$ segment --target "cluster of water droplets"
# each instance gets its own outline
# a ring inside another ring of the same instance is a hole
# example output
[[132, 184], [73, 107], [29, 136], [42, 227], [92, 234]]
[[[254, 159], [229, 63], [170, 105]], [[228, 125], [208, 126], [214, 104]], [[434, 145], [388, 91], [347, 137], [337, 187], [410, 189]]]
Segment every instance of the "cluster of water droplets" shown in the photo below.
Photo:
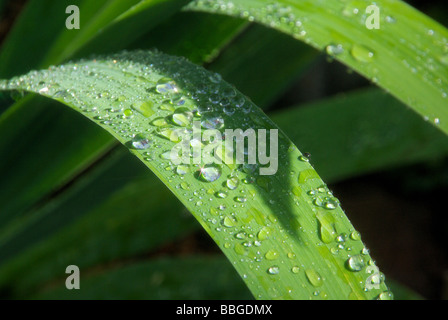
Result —
[[[313, 208], [320, 229], [315, 231], [323, 245], [331, 247], [331, 253], [345, 261], [345, 267], [354, 273], [365, 272], [365, 290], [373, 290], [385, 280], [378, 272], [370, 273], [374, 264], [365, 248], [356, 253], [352, 248], [360, 248], [359, 235], [354, 231], [338, 228], [336, 221], [342, 218], [337, 200], [322, 182], [310, 165], [308, 154], [297, 156], [303, 166], [299, 172], [281, 170], [274, 176], [259, 176], [259, 164], [230, 165], [211, 163], [173, 163], [172, 147], [187, 137], [191, 148], [190, 159], [194, 158], [196, 147], [201, 149], [212, 141], [193, 135], [193, 122], [200, 122], [200, 130], [215, 129], [220, 131], [225, 142], [225, 128], [263, 128], [273, 126], [261, 113], [253, 112], [253, 103], [224, 81], [220, 75], [195, 66], [180, 58], [168, 56], [157, 52], [124, 52], [111, 56], [71, 63], [26, 75], [0, 84], [4, 89], [21, 89], [38, 93], [64, 102], [77, 109], [118, 137], [150, 167], [154, 168], [187, 199], [199, 217], [213, 229], [224, 234], [220, 246], [225, 250], [232, 250], [239, 259], [233, 262], [246, 262], [250, 270], [258, 271], [261, 267], [271, 277], [274, 285], [276, 277], [285, 272], [292, 274], [317, 297], [326, 298], [328, 294], [322, 289], [325, 280], [318, 268], [301, 262], [294, 252], [291, 238], [297, 234], [279, 227], [278, 217], [285, 216], [288, 210], [282, 200], [273, 195], [282, 194], [300, 207], [302, 201], [308, 201]], [[287, 297], [293, 294], [292, 289], [273, 286], [269, 291], [269, 297]], [[300, 154], [295, 146], [285, 151], [282, 146], [279, 151], [279, 163], [288, 168], [287, 160], [290, 153]], [[275, 178], [279, 181], [293, 180], [293, 188], [286, 190], [272, 187]], [[256, 204], [267, 201], [278, 209], [275, 214], [263, 212]], [[289, 222], [295, 230], [304, 232], [295, 218]], [[312, 181], [320, 183], [315, 188], [307, 189]], [[281, 240], [284, 247], [278, 248], [273, 244]], [[285, 253], [284, 246], [292, 249]]]
[[274, 28], [278, 28], [286, 31], [295, 37], [309, 43], [312, 43], [312, 39], [307, 36], [307, 32], [305, 26], [309, 18], [305, 14], [299, 17], [296, 13], [294, 13], [291, 7], [274, 1], [267, 4], [259, 5], [255, 4], [249, 8], [238, 3], [238, 1], [222, 0], [197, 0], [190, 3], [186, 8], [190, 8], [194, 10], [201, 10], [215, 12], [220, 12], [224, 14], [241, 17], [250, 21], [256, 21]]

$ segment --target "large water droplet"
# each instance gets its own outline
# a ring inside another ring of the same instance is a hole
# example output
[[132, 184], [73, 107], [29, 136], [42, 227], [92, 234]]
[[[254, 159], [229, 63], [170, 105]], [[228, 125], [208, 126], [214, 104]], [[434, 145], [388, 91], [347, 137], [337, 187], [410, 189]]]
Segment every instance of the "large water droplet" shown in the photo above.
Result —
[[211, 117], [204, 117], [204, 118], [201, 122], [201, 126], [206, 129], [221, 129], [224, 125], [224, 121], [221, 117], [217, 116], [213, 116]]
[[355, 59], [360, 62], [367, 63], [373, 61], [374, 57], [374, 51], [362, 45], [354, 44], [356, 45], [353, 45], [350, 52], [354, 59]]
[[155, 119], [150, 123], [153, 125], [158, 127], [167, 126], [168, 124], [168, 123], [165, 118], [160, 117]]
[[220, 74], [216, 73], [209, 75], [209, 80], [212, 82], [217, 84], [221, 82], [222, 78], [222, 76]]
[[348, 269], [355, 272], [360, 271], [365, 267], [365, 263], [363, 257], [360, 255], [354, 255], [347, 260], [347, 265]]
[[265, 258], [268, 260], [274, 260], [278, 258], [279, 256], [278, 252], [272, 249], [270, 250], [265, 254]]
[[172, 80], [168, 78], [161, 78], [157, 83], [156, 87], [156, 91], [163, 94], [166, 93], [175, 93], [179, 91], [177, 86], [175, 82]]
[[237, 225], [237, 221], [235, 217], [230, 216], [226, 216], [223, 220], [223, 225], [228, 228], [233, 227]]
[[189, 167], [186, 165], [178, 165], [176, 169], [176, 173], [180, 175], [184, 175], [188, 173], [189, 171]]
[[232, 177], [228, 179], [227, 178], [226, 184], [229, 189], [233, 190], [237, 188], [239, 184], [239, 179], [236, 177]]
[[155, 114], [155, 112], [153, 109], [154, 104], [151, 100], [147, 101], [134, 103], [132, 107], [142, 114], [143, 116], [148, 117], [149, 117]]
[[268, 269], [268, 273], [272, 275], [275, 275], [279, 273], [279, 267], [277, 266], [273, 266]]
[[208, 182], [212, 182], [218, 179], [221, 175], [221, 169], [218, 165], [214, 164], [207, 164], [209, 165], [205, 165], [199, 169], [199, 176], [201, 180]]
[[320, 226], [320, 231], [319, 235], [321, 239], [324, 243], [330, 243], [334, 241], [336, 234], [335, 225], [334, 227], [335, 221], [335, 220], [332, 214], [331, 213], [319, 211], [316, 215], [318, 219]]
[[272, 230], [268, 227], [264, 226], [258, 233], [258, 235], [257, 235], [259, 240], [265, 240], [269, 238], [272, 232]]
[[131, 109], [125, 109], [123, 112], [123, 118], [132, 118], [134, 113], [133, 112]]
[[313, 286], [318, 287], [322, 285], [323, 283], [323, 281], [319, 273], [313, 269], [307, 269], [305, 272], [306, 276], [309, 281]]
[[193, 118], [193, 114], [188, 108], [182, 107], [184, 108], [180, 108], [176, 109], [172, 116], [172, 119], [175, 124], [185, 127], [190, 125]]
[[378, 298], [380, 300], [393, 300], [393, 296], [392, 292], [388, 291], [385, 291], [381, 293]]
[[150, 147], [150, 142], [145, 136], [141, 134], [136, 134], [132, 140], [132, 146], [137, 149], [141, 150], [146, 149]]

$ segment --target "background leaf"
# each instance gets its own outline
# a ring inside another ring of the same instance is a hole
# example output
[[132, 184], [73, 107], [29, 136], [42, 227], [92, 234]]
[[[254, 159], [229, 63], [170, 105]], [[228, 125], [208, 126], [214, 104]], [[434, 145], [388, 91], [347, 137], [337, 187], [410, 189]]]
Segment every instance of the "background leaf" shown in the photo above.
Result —
[[263, 0], [243, 0], [236, 2], [228, 0], [198, 0], [192, 2], [186, 9], [220, 13], [247, 18], [270, 26], [295, 37], [318, 49], [323, 50], [377, 84], [408, 105], [446, 133], [448, 132], [448, 112], [446, 107], [448, 96], [448, 77], [447, 48], [448, 30], [433, 20], [401, 1], [378, 1], [374, 4], [381, 9], [381, 29], [368, 29], [365, 25], [367, 17], [366, 8], [372, 4], [368, 0], [351, 1], [336, 1], [328, 2], [280, 0], [274, 3]]

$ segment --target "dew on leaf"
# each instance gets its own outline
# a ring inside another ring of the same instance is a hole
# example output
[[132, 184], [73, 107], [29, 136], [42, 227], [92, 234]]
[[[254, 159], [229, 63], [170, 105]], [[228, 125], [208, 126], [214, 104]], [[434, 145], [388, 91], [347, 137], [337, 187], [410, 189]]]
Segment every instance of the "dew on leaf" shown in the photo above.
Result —
[[362, 270], [365, 266], [364, 258], [360, 255], [354, 255], [347, 260], [347, 268], [351, 271], [357, 272]]
[[185, 127], [190, 125], [193, 118], [193, 113], [187, 108], [184, 107], [176, 109], [172, 116], [172, 119], [174, 123], [180, 126]]
[[305, 272], [306, 276], [308, 280], [313, 286], [318, 287], [322, 285], [323, 283], [323, 281], [320, 275], [316, 270], [312, 269], [307, 269]]
[[237, 188], [239, 184], [239, 179], [236, 177], [230, 177], [226, 182], [226, 186], [231, 190], [233, 190]]
[[268, 269], [268, 273], [272, 275], [276, 275], [280, 273], [279, 272], [280, 270], [278, 266], [272, 266]]
[[372, 62], [375, 56], [373, 50], [370, 49], [362, 45], [354, 44], [356, 45], [353, 45], [350, 51], [350, 53], [354, 59], [360, 62], [365, 63]]
[[218, 179], [221, 175], [221, 169], [218, 165], [214, 164], [209, 164], [205, 165], [199, 169], [199, 177], [202, 181], [211, 182], [212, 182]]
[[148, 138], [141, 134], [136, 134], [138, 135], [135, 135], [131, 142], [133, 147], [140, 150], [146, 149], [150, 147], [150, 142]]
[[265, 255], [265, 258], [268, 260], [276, 260], [279, 256], [278, 252], [272, 249], [268, 251], [267, 251]]
[[159, 93], [165, 94], [166, 93], [175, 93], [179, 91], [179, 90], [175, 82], [172, 80], [168, 78], [161, 78], [157, 83], [156, 87], [156, 91]]

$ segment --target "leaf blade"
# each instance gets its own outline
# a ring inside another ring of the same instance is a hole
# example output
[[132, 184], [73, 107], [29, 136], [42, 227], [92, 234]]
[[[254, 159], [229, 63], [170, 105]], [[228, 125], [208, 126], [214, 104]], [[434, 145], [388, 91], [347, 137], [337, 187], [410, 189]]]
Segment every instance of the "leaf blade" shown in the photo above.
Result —
[[[376, 298], [388, 287], [378, 279], [377, 287], [370, 287], [372, 269], [377, 270], [373, 263], [365, 267], [370, 258], [358, 236], [337, 202], [309, 163], [303, 160], [299, 151], [281, 131], [279, 135], [279, 169], [273, 176], [261, 176], [253, 171], [254, 167], [243, 167], [235, 172], [234, 167], [222, 165], [210, 171], [190, 165], [190, 173], [186, 175], [164, 158], [164, 154], [174, 146], [173, 136], [164, 134], [166, 128], [158, 129], [155, 121], [162, 117], [169, 122], [168, 128], [186, 129], [183, 121], [192, 121], [192, 109], [199, 108], [202, 122], [213, 114], [209, 108], [210, 100], [218, 89], [220, 99], [225, 99], [231, 90], [235, 108], [231, 116], [219, 104], [211, 108], [222, 118], [227, 128], [275, 129], [276, 125], [251, 102], [217, 76], [180, 58], [175, 58], [156, 52], [125, 52], [120, 54], [69, 64], [1, 82], [0, 87], [4, 90], [22, 89], [42, 94], [62, 102], [79, 111], [98, 124], [129, 148], [132, 153], [142, 160], [183, 203], [232, 262], [256, 298], [281, 298], [285, 299], [318, 297], [323, 299]], [[230, 174], [236, 175], [241, 182], [237, 188], [227, 187], [228, 198], [223, 199], [219, 193]], [[351, 250], [338, 250], [338, 241], [345, 243]], [[110, 109], [122, 102], [124, 107], [117, 113]], [[243, 107], [236, 106], [239, 99], [245, 99]], [[115, 100], [118, 92], [127, 98]], [[355, 268], [352, 254], [357, 252]], [[241, 208], [236, 216], [232, 208]], [[257, 243], [252, 243], [252, 237], [258, 237]], [[243, 232], [242, 239], [236, 235]], [[169, 103], [182, 106], [177, 108]], [[178, 93], [185, 94], [180, 99]], [[295, 267], [301, 269], [297, 274]], [[42, 90], [43, 84], [48, 90]]]
[[367, 7], [372, 3], [362, 0], [352, 2], [338, 1], [302, 1], [280, 0], [273, 3], [262, 0], [242, 0], [237, 3], [229, 0], [199, 0], [191, 3], [184, 9], [219, 13], [243, 17], [273, 27], [309, 44], [317, 49], [332, 52], [332, 57], [340, 61], [385, 89], [400, 100], [411, 107], [424, 118], [444, 132], [448, 134], [448, 111], [446, 107], [448, 99], [448, 58], [447, 54], [448, 30], [438, 23], [401, 1], [391, 1], [387, 0], [377, 1], [376, 5], [381, 9], [381, 28], [377, 30], [369, 30], [365, 25]]

